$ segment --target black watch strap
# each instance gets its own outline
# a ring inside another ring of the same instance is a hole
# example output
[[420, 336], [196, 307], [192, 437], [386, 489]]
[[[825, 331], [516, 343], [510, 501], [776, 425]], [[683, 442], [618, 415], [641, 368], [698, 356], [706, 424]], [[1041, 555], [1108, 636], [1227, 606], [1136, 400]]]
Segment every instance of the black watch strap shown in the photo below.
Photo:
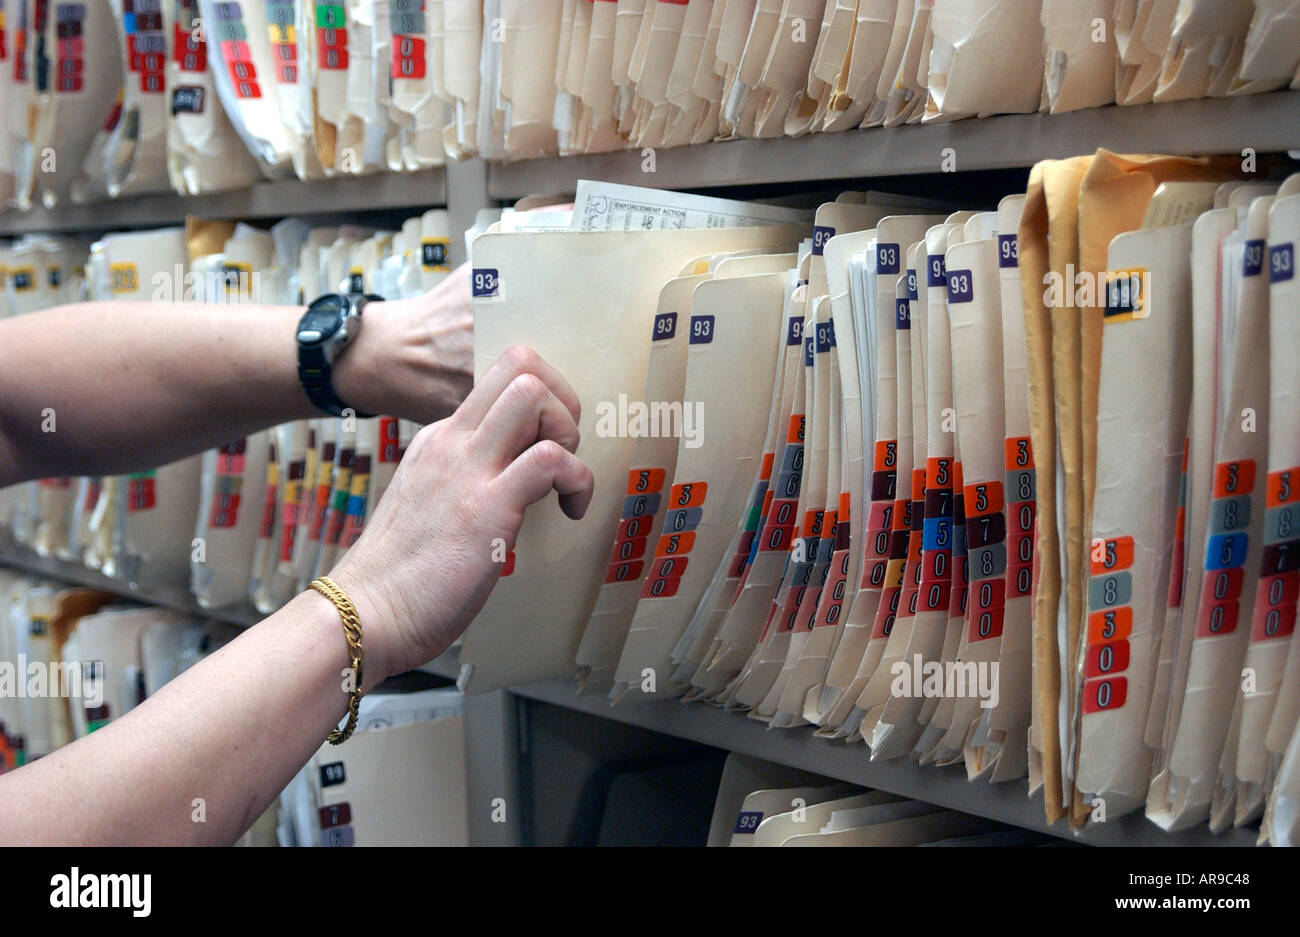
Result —
[[[351, 408], [340, 399], [334, 389], [332, 377], [333, 369], [326, 357], [324, 345], [306, 345], [298, 343], [298, 373], [301, 385], [310, 401], [318, 408], [334, 416], [343, 416], [345, 410], [351, 410], [357, 418], [370, 418], [376, 415]], [[381, 297], [371, 294], [360, 296], [351, 294], [347, 298], [358, 316], [368, 302], [381, 301]]]

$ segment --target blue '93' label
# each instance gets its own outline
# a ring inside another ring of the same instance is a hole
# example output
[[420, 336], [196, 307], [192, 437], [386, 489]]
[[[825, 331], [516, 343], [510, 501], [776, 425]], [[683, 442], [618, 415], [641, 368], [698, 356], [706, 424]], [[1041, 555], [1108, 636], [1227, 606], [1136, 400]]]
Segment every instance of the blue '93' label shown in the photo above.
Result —
[[691, 329], [689, 339], [690, 344], [703, 344], [712, 343], [714, 336], [714, 323], [715, 317], [711, 315], [691, 316]]
[[948, 302], [953, 303], [971, 302], [973, 298], [973, 278], [970, 270], [957, 270], [947, 273]]
[[471, 275], [472, 297], [477, 298], [495, 297], [499, 295], [499, 278], [497, 268], [474, 268]]

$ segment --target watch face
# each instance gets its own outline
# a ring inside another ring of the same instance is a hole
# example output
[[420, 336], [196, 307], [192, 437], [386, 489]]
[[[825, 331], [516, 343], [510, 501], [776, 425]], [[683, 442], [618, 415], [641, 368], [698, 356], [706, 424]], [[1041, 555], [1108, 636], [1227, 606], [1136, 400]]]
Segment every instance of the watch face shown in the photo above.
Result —
[[[346, 301], [337, 296], [325, 296], [313, 302], [300, 322], [298, 330], [300, 336], [309, 342], [323, 341], [335, 333], [341, 327], [347, 308]], [[315, 337], [306, 333], [316, 333]]]

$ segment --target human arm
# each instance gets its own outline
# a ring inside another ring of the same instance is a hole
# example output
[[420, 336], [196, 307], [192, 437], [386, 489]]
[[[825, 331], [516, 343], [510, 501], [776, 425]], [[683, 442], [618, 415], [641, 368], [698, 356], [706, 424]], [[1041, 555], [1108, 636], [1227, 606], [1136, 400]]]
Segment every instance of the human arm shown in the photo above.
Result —
[[[0, 779], [0, 844], [230, 843], [254, 821], [316, 749], [346, 710], [345, 671], [350, 663], [337, 610], [323, 597], [309, 590], [180, 676], [120, 719]], [[593, 491], [591, 472], [576, 456], [578, 401], [568, 384], [532, 352], [513, 348], [483, 378], [453, 415], [418, 432], [362, 535], [329, 575], [353, 599], [364, 630], [363, 690], [431, 659], [451, 644], [481, 608], [500, 573], [493, 542], [499, 538], [512, 548], [527, 506], [556, 490], [566, 515], [582, 516]], [[195, 823], [195, 798], [203, 798], [205, 819]]]
[[[153, 467], [223, 444], [272, 425], [322, 415], [308, 400], [298, 380], [295, 334], [302, 306], [178, 304], [123, 301], [72, 304], [0, 321], [0, 486], [39, 477], [119, 473]], [[366, 305], [360, 331], [334, 368], [334, 386], [339, 398], [359, 412], [380, 413], [429, 423], [448, 415], [467, 392], [472, 379], [472, 325], [467, 268], [461, 266], [433, 290], [418, 297]]]

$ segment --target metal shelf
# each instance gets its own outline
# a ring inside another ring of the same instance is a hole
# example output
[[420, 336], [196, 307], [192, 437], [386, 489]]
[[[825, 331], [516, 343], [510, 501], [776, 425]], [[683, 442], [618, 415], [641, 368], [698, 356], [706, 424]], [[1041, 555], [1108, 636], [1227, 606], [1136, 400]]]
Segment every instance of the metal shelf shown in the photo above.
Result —
[[208, 609], [199, 605], [188, 588], [180, 585], [155, 585], [137, 588], [122, 580], [110, 578], [97, 570], [52, 557], [44, 557], [20, 546], [10, 543], [0, 548], [0, 565], [36, 575], [44, 576], [79, 586], [104, 591], [146, 604], [164, 607], [243, 627], [251, 626], [265, 617], [248, 603], [217, 609]]
[[[703, 704], [674, 701], [637, 702], [611, 705], [604, 694], [579, 696], [573, 683], [566, 681], [547, 681], [509, 688], [508, 693], [524, 699], [549, 704], [788, 766], [873, 789], [879, 789], [1088, 845], [1198, 846], [1254, 846], [1258, 831], [1249, 827], [1214, 835], [1205, 825], [1177, 833], [1165, 833], [1138, 813], [1091, 826], [1077, 834], [1063, 821], [1047, 825], [1041, 794], [1029, 796], [1027, 779], [995, 784], [968, 781], [962, 768], [922, 766], [908, 758], [873, 763], [865, 746], [813, 737], [812, 728], [774, 729], [741, 713], [725, 711]], [[453, 648], [425, 668], [440, 675], [455, 676], [459, 649]]]
[[244, 220], [412, 208], [425, 208], [447, 204], [447, 189], [444, 171], [440, 168], [410, 173], [387, 173], [356, 177], [337, 177], [313, 181], [289, 180], [259, 182], [245, 189], [187, 197], [175, 193], [138, 196], [85, 204], [62, 203], [49, 210], [38, 206], [26, 213], [10, 211], [0, 215], [0, 237], [32, 233], [98, 232], [183, 223], [188, 213], [211, 218]]
[[957, 171], [1027, 168], [1039, 160], [1079, 155], [1101, 147], [1120, 152], [1156, 152], [1177, 155], [1239, 154], [1246, 146], [1261, 154], [1300, 148], [1300, 91], [1282, 91], [1259, 95], [1083, 110], [1059, 115], [1027, 114], [963, 120], [950, 123], [850, 131], [765, 140], [735, 140], [655, 151], [656, 172], [642, 172], [642, 150], [634, 149], [597, 155], [548, 158], [488, 165], [488, 195], [495, 200], [513, 200], [531, 193], [574, 192], [577, 179], [584, 178], [659, 188], [689, 189], [940, 173], [945, 149], [951, 148]]

